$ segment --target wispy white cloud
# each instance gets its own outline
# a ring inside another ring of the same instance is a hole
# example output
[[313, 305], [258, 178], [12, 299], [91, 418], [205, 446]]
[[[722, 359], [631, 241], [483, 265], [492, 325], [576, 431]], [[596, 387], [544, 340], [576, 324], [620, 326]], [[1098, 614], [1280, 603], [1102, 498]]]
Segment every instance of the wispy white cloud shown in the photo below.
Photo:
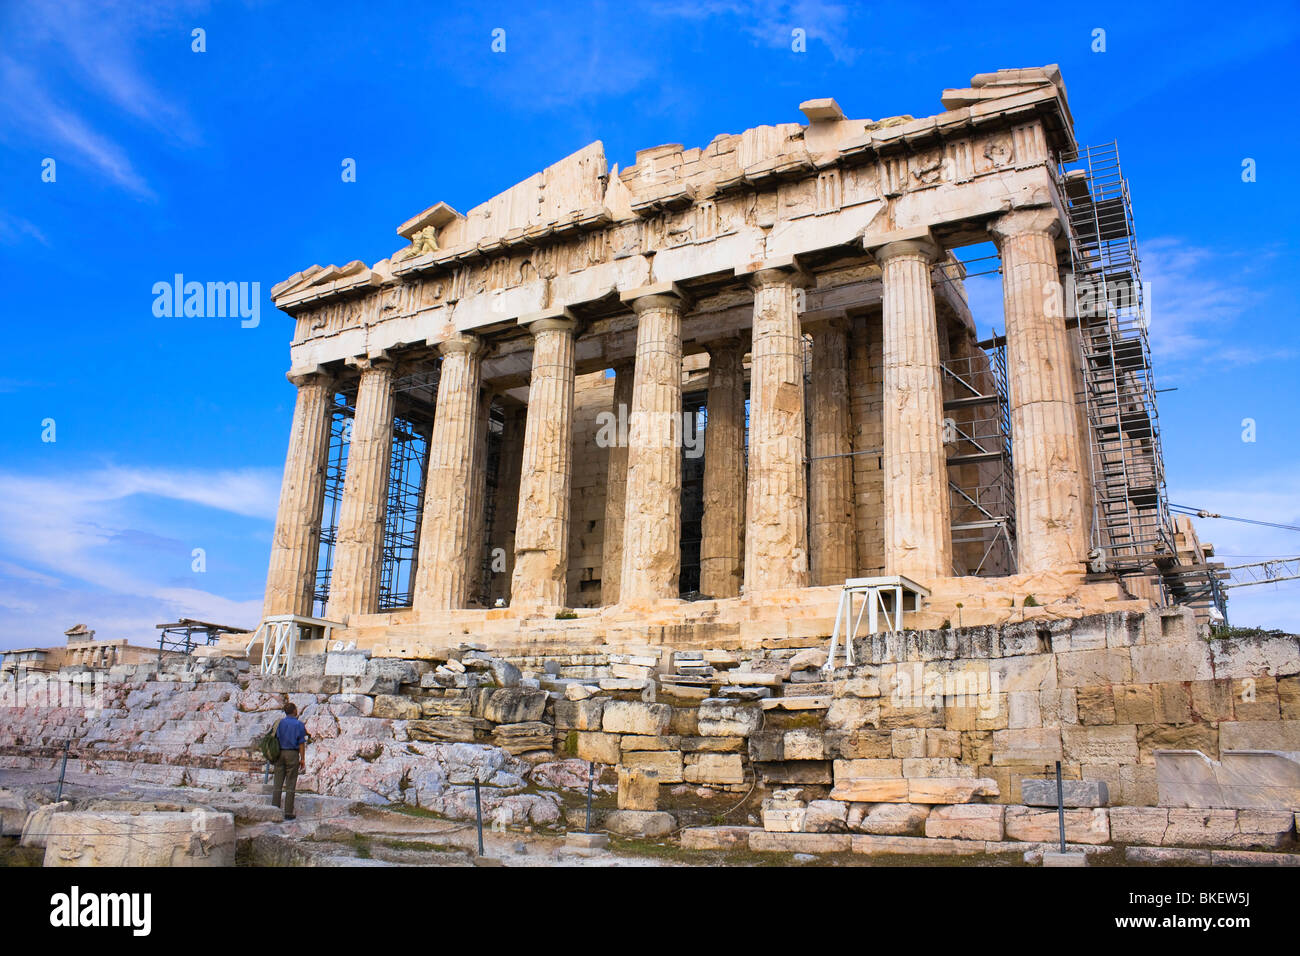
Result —
[[12, 646], [35, 643], [54, 616], [81, 618], [104, 633], [146, 640], [161, 617], [188, 616], [238, 625], [255, 623], [261, 607], [257, 600], [242, 601], [176, 584], [176, 579], [149, 569], [139, 554], [174, 547], [186, 562], [189, 556], [181, 542], [131, 528], [132, 510], [153, 499], [196, 505], [229, 515], [272, 520], [277, 502], [279, 475], [270, 469], [236, 469], [213, 471], [112, 467], [69, 477], [43, 478], [0, 472], [0, 601], [0, 644]]
[[794, 42], [794, 30], [801, 30], [810, 50], [814, 42], [824, 44], [836, 62], [851, 64], [861, 52], [849, 43], [850, 5], [823, 0], [764, 0], [748, 3], [737, 0], [704, 0], [691, 3], [649, 4], [647, 11], [660, 16], [699, 21], [723, 18], [734, 23], [758, 46], [791, 50]]

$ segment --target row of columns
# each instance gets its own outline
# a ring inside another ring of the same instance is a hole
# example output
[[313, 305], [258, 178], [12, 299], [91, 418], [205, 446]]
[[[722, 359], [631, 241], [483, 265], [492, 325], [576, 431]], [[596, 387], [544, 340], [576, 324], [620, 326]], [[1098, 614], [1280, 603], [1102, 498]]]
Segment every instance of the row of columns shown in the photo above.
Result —
[[[714, 596], [837, 583], [855, 572], [846, 329], [836, 321], [810, 327], [814, 337], [810, 474], [813, 552], [809, 556], [809, 483], [805, 478], [804, 334], [795, 297], [804, 277], [792, 265], [754, 271], [748, 463], [745, 467], [743, 339], [710, 346], [700, 589]], [[1010, 212], [991, 227], [1003, 259], [1021, 572], [1076, 565], [1085, 545], [1069, 339], [1059, 301], [1053, 231], [1060, 226], [1053, 210]], [[628, 444], [610, 448], [603, 579], [604, 603], [642, 602], [677, 597], [681, 550], [682, 319], [687, 298], [671, 283], [623, 293], [638, 318], [635, 363], [616, 368], [615, 403], [630, 406]], [[885, 557], [887, 571], [925, 580], [952, 574], [938, 329], [931, 271], [940, 249], [924, 236], [873, 248], [883, 274], [883, 297]], [[534, 344], [514, 537], [511, 603], [518, 607], [565, 605], [571, 484], [576, 321], [565, 309], [529, 322]], [[415, 586], [415, 605], [420, 611], [464, 607], [471, 593], [479, 538], [485, 439], [480, 339], [464, 334], [440, 344], [443, 361], [430, 451]], [[392, 362], [376, 358], [355, 360], [361, 374], [326, 616], [342, 620], [377, 608], [393, 411]], [[266, 613], [310, 614], [319, 539], [331, 389], [321, 376], [301, 378], [268, 578]]]

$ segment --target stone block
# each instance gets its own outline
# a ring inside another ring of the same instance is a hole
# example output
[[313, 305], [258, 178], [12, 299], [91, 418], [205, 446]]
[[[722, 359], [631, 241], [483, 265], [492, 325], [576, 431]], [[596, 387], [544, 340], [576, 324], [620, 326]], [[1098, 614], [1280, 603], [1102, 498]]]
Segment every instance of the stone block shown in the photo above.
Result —
[[1201, 641], [1189, 643], [1135, 646], [1129, 650], [1132, 656], [1132, 680], [1141, 683], [1153, 683], [1209, 680], [1217, 676], [1212, 665], [1209, 646]]
[[925, 821], [925, 837], [975, 840], [1002, 840], [1004, 833], [1004, 806], [997, 804], [965, 804], [950, 806], [935, 806]]
[[1280, 715], [1280, 719], [1300, 721], [1300, 676], [1283, 677], [1277, 681]]
[[[1106, 782], [1099, 780], [1062, 780], [1063, 805], [1068, 808], [1089, 808], [1106, 807], [1109, 802], [1109, 792]], [[1055, 779], [1027, 779], [1021, 779], [1020, 790], [1020, 798], [1023, 803], [1032, 807], [1057, 807], [1057, 785]]]
[[682, 849], [690, 850], [723, 850], [748, 849], [750, 835], [760, 831], [759, 827], [717, 826], [715, 827], [696, 827], [683, 830], [680, 835]]
[[902, 760], [893, 758], [863, 758], [859, 759], [833, 761], [834, 777], [837, 783], [843, 780], [865, 778], [884, 778], [904, 776], [903, 771]]
[[986, 766], [992, 764], [994, 751], [993, 731], [961, 731], [960, 735], [961, 745], [961, 759], [964, 763], [974, 766]]
[[819, 833], [844, 832], [846, 828], [846, 817], [850, 805], [836, 800], [813, 800], [807, 804], [804, 829], [809, 832]]
[[908, 801], [912, 803], [925, 804], [947, 804], [970, 803], [981, 797], [997, 797], [1000, 791], [997, 782], [988, 778], [966, 778], [936, 777], [908, 779]]
[[566, 836], [566, 846], [575, 849], [585, 850], [604, 849], [608, 846], [609, 838], [607, 834], [601, 833], [569, 832]]
[[[1062, 741], [1062, 729], [1049, 728], [1005, 730], [992, 732], [992, 764], [996, 766], [1022, 765], [1045, 766], [1063, 758]], [[1070, 731], [1077, 728], [1064, 728]]]
[[606, 813], [602, 824], [610, 831], [619, 835], [631, 837], [660, 837], [670, 835], [677, 826], [674, 817], [667, 812], [659, 811], [617, 810]]
[[1113, 648], [1109, 648], [1066, 652], [1057, 655], [1057, 673], [1060, 686], [1073, 688], [1130, 683], [1134, 680], [1131, 655], [1142, 648]]
[[1078, 722], [1085, 725], [1110, 725], [1116, 723], [1116, 710], [1113, 690], [1110, 685], [1096, 685], [1076, 688], [1076, 695]]
[[49, 835], [58, 822], [53, 819], [55, 815], [72, 811], [73, 805], [70, 801], [64, 800], [59, 802], [44, 805], [29, 813], [20, 827], [20, 846], [45, 848]]
[[1045, 851], [1042, 856], [1042, 866], [1049, 868], [1075, 868], [1088, 866], [1086, 853], [1068, 851], [1064, 853], [1059, 852]]
[[930, 856], [954, 856], [980, 854], [986, 851], [983, 841], [901, 836], [853, 835], [851, 839], [851, 848], [854, 853], [878, 855]]
[[1112, 726], [1068, 726], [1060, 728], [1065, 759], [1073, 762], [1101, 764], [1130, 764], [1138, 761], [1136, 727], [1129, 725]]
[[579, 700], [559, 700], [554, 703], [555, 725], [557, 730], [598, 731], [602, 729], [602, 720], [604, 707], [607, 702], [605, 698], [588, 698]]
[[959, 759], [948, 757], [934, 758], [924, 757], [922, 758], [907, 758], [902, 761], [902, 776], [909, 778], [959, 777], [976, 777], [976, 768], [961, 763]]
[[514, 724], [505, 724], [497, 725], [493, 732], [492, 743], [514, 755], [543, 750], [548, 751], [553, 749], [554, 743], [553, 728], [549, 724], [539, 721], [530, 721]]
[[233, 815], [229, 813], [195, 812], [69, 812], [58, 815], [58, 827], [47, 835], [44, 865], [48, 867], [233, 867], [235, 862], [235, 835]]
[[900, 728], [892, 731], [892, 756], [896, 758], [916, 758], [925, 756], [925, 740], [926, 728]]
[[1196, 723], [1195, 724], [1173, 725], [1158, 724], [1139, 726], [1137, 737], [1140, 761], [1145, 764], [1154, 764], [1156, 750], [1197, 750], [1211, 757], [1217, 757], [1219, 752], [1219, 732], [1212, 724]]
[[606, 765], [617, 765], [622, 758], [621, 739], [619, 735], [599, 732], [576, 732], [576, 756], [580, 759]]
[[825, 737], [828, 756], [840, 756], [847, 759], [870, 758], [886, 758], [892, 756], [892, 731], [861, 729], [856, 731], [844, 732], [828, 732]]
[[807, 812], [805, 807], [772, 807], [764, 806], [761, 811], [761, 816], [764, 830], [768, 832], [800, 832], [804, 830]]
[[406, 697], [390, 695], [378, 695], [375, 700], [372, 716], [376, 718], [382, 718], [408, 720], [418, 720], [422, 715], [422, 710], [420, 704]]
[[[1036, 842], [1051, 843], [1059, 840], [1059, 819], [1057, 810], [1023, 806], [1007, 806], [1005, 824], [1007, 838], [1024, 842]], [[1067, 843], [1098, 845], [1108, 843], [1110, 839], [1109, 814], [1105, 808], [1079, 808], [1065, 810], [1065, 829]]]
[[1238, 638], [1211, 641], [1208, 650], [1214, 665], [1214, 676], [1232, 678], [1257, 677], [1265, 675], [1279, 677], [1300, 674], [1300, 640], [1294, 637], [1266, 637]]
[[764, 830], [751, 833], [749, 841], [749, 850], [757, 852], [784, 852], [818, 854], [849, 852], [851, 845], [850, 834], [811, 833], [791, 832], [771, 832]]
[[754, 764], [756, 774], [764, 784], [817, 785], [830, 785], [833, 779], [832, 761], [780, 761]]
[[491, 722], [479, 718], [467, 717], [445, 717], [409, 721], [406, 726], [407, 739], [414, 741], [445, 742], [484, 742], [489, 739], [493, 728]]
[[622, 754], [621, 760], [623, 765], [628, 767], [656, 771], [661, 784], [675, 784], [684, 782], [684, 771], [683, 756], [680, 751], [640, 751]]
[[881, 711], [881, 702], [877, 699], [850, 697], [844, 697], [832, 700], [825, 721], [825, 727], [834, 730], [856, 731], [864, 727], [880, 727]]
[[1151, 807], [1111, 807], [1110, 812], [1111, 839], [1116, 843], [1161, 846], [1169, 824], [1167, 808]]
[[[837, 779], [831, 794], [832, 799], [850, 802], [875, 803], [906, 803], [909, 799], [909, 781], [905, 778], [846, 778], [842, 780]], [[945, 802], [936, 800], [923, 802]]]
[[620, 810], [658, 811], [660, 781], [656, 771], [619, 765], [617, 775], [617, 805]]
[[708, 698], [701, 702], [698, 712], [698, 728], [700, 736], [734, 736], [747, 737], [760, 727], [762, 720], [762, 711], [760, 707], [721, 698]]
[[513, 724], [540, 720], [544, 713], [549, 696], [546, 691], [518, 686], [480, 689], [475, 704], [475, 716], [497, 723]]
[[660, 736], [666, 733], [671, 721], [672, 709], [668, 704], [612, 700], [606, 703], [602, 715], [602, 729], [607, 733], [652, 736]]
[[698, 707], [687, 707], [673, 706], [669, 728], [671, 734], [683, 736], [698, 736]]
[[1276, 678], [1265, 676], [1240, 678], [1233, 681], [1234, 716], [1237, 721], [1255, 721], [1276, 720], [1280, 719], [1280, 712]]
[[1155, 695], [1154, 686], [1149, 684], [1131, 684], [1113, 687], [1115, 706], [1115, 724], [1147, 724], [1155, 722]]
[[1191, 709], [1193, 716], [1203, 721], [1233, 720], [1234, 715], [1232, 685], [1232, 681], [1227, 678], [1205, 681], [1190, 682]]
[[1219, 726], [1219, 745], [1222, 751], [1235, 750], [1261, 750], [1300, 751], [1300, 720], [1278, 720], [1274, 721], [1224, 721]]
[[920, 835], [931, 808], [905, 803], [881, 803], [868, 806], [863, 814], [855, 819], [853, 815], [849, 815], [850, 828], [866, 833], [881, 835]]
[[744, 783], [744, 770], [741, 756], [737, 754], [702, 753], [686, 755], [683, 771], [683, 778], [686, 783], [724, 785], [738, 785]]

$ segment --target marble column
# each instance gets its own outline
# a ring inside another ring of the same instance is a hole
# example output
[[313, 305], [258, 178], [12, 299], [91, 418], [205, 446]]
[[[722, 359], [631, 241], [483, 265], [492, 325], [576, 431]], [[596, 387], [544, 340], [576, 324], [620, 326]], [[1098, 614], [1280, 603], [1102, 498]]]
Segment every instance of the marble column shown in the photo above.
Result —
[[671, 293], [641, 295], [629, 298], [638, 318], [632, 409], [629, 418], [623, 554], [619, 599], [620, 603], [679, 597], [682, 469], [681, 432], [682, 388], [681, 296]]
[[490, 423], [494, 393], [485, 387], [480, 393], [474, 443], [475, 463], [472, 469], [469, 591], [467, 597], [467, 606], [481, 606], [487, 572], [488, 548], [487, 506], [489, 490], [487, 484]]
[[321, 373], [291, 378], [297, 386], [297, 395], [276, 520], [264, 606], [264, 616], [288, 614], [312, 616], [317, 569], [331, 424], [333, 383]]
[[885, 573], [903, 575], [921, 583], [952, 576], [951, 527], [946, 455], [942, 438], [943, 400], [937, 321], [930, 266], [938, 255], [937, 246], [926, 240], [892, 242], [875, 251], [883, 273], [882, 333], [884, 376], [883, 447], [882, 466], [885, 488]]
[[612, 605], [618, 602], [622, 570], [628, 453], [624, 426], [629, 419], [633, 395], [633, 363], [625, 362], [614, 367], [615, 373], [611, 414], [613, 418], [613, 432], [608, 450], [608, 462], [606, 486], [606, 505], [602, 549], [601, 602], [605, 605]]
[[393, 363], [383, 358], [353, 360], [352, 364], [362, 370], [351, 434], [326, 615], [327, 619], [344, 623], [354, 615], [377, 612], [382, 565], [384, 532], [390, 470], [394, 412]]
[[566, 312], [556, 317], [539, 318], [527, 324], [533, 336], [533, 356], [523, 451], [515, 543], [515, 563], [512, 576], [511, 605], [517, 607], [562, 607], [566, 604], [572, 457], [572, 423], [574, 399], [576, 322]]
[[747, 479], [744, 587], [746, 594], [775, 589], [806, 587], [809, 581], [807, 547], [807, 501], [805, 465], [804, 350], [796, 299], [798, 273], [791, 269], [767, 268], [753, 273], [750, 280], [755, 295], [751, 355], [750, 420]]
[[813, 349], [811, 386], [810, 501], [811, 526], [809, 530], [812, 584], [816, 586], [838, 586], [856, 573], [852, 449], [846, 325], [842, 320], [831, 320], [818, 325], [813, 331]]
[[989, 226], [1002, 258], [1003, 284], [1017, 521], [1018, 569], [1021, 573], [1048, 570], [1081, 570], [1088, 549], [1081, 470], [1086, 465], [1080, 440], [1072, 378], [1072, 342], [1066, 326], [1054, 241], [1061, 228], [1058, 212], [1050, 206], [1016, 210], [997, 219]]
[[700, 570], [700, 592], [716, 598], [731, 598], [739, 595], [742, 579], [745, 479], [744, 444], [744, 403], [745, 399], [743, 357], [748, 344], [739, 338], [710, 345], [707, 402]]
[[429, 448], [415, 585], [414, 606], [421, 612], [466, 607], [476, 552], [472, 538], [475, 489], [481, 465], [477, 444], [480, 413], [481, 340], [472, 335], [458, 335], [438, 345], [442, 357], [433, 428]]

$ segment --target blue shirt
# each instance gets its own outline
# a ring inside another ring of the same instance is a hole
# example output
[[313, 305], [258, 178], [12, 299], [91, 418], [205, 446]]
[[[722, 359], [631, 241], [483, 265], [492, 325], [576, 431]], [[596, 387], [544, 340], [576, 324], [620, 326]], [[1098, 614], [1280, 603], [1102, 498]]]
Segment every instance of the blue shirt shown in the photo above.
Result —
[[296, 718], [291, 716], [285, 716], [279, 723], [276, 734], [279, 743], [282, 750], [296, 750], [306, 741], [307, 735], [304, 724]]

